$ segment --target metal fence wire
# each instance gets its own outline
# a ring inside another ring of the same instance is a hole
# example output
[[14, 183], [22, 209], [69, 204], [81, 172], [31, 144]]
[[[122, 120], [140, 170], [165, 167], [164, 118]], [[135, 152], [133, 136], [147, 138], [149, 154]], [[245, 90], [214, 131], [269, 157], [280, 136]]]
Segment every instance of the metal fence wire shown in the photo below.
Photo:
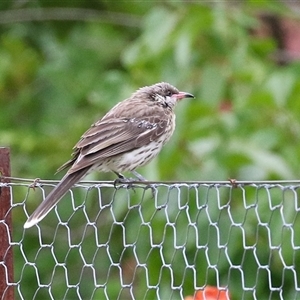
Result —
[[300, 246], [299, 183], [196, 183], [163, 183], [157, 182], [115, 186], [110, 182], [83, 182], [73, 187], [53, 211], [38, 225], [25, 230], [22, 224], [56, 183], [41, 181], [36, 183], [11, 181], [11, 183], [1, 183], [0, 187], [9, 187], [11, 194], [11, 211], [13, 220], [12, 237], [9, 244], [13, 250], [14, 266], [14, 278], [12, 282], [6, 277], [7, 286], [14, 286], [15, 299], [173, 299], [206, 299], [195, 293], [213, 285], [220, 292], [214, 299], [300, 299]]

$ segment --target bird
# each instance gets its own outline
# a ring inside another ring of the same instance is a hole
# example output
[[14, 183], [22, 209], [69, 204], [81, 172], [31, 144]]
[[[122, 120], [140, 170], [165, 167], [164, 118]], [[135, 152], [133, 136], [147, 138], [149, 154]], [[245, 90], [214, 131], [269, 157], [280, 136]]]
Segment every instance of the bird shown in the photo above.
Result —
[[58, 170], [59, 171], [69, 168], [66, 173], [56, 187], [51, 191], [27, 220], [24, 225], [25, 229], [33, 226], [40, 222], [51, 210], [67, 192], [72, 186], [78, 182], [89, 173], [94, 170], [105, 172], [114, 172], [118, 177], [118, 181], [127, 181], [121, 172], [131, 172], [140, 182], [146, 179], [135, 170], [137, 168], [146, 164], [154, 158], [161, 150], [163, 146], [171, 137], [175, 128], [175, 115], [174, 108], [179, 101], [184, 98], [195, 98], [192, 94], [180, 91], [169, 83], [163, 82], [152, 85], [143, 87], [138, 89], [128, 98], [120, 102], [105, 114], [103, 118], [96, 122], [83, 134], [78, 142], [73, 148], [71, 159], [61, 166]]

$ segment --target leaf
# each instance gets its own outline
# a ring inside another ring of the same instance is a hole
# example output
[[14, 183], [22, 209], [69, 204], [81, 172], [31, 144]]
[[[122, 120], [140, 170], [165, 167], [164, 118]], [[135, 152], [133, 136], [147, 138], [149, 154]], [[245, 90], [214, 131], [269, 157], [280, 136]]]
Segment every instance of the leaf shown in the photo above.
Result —
[[230, 143], [229, 147], [229, 151], [235, 152], [239, 154], [243, 154], [251, 159], [255, 165], [264, 170], [268, 173], [273, 173], [286, 179], [291, 179], [295, 177], [295, 175], [291, 169], [287, 164], [282, 157], [268, 150], [264, 150], [260, 145], [256, 145], [252, 143], [248, 143], [244, 141], [239, 140], [235, 140]]
[[295, 76], [287, 72], [275, 72], [277, 73], [272, 74], [266, 84], [266, 88], [273, 97], [273, 98], [275, 102], [279, 107], [284, 106], [287, 102], [289, 98], [292, 93], [296, 80]]

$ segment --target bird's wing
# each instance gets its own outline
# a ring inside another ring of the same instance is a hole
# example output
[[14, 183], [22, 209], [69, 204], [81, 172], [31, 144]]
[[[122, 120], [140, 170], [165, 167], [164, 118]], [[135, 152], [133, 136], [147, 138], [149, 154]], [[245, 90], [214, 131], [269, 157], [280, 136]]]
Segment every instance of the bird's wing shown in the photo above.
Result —
[[66, 163], [62, 168], [72, 165], [72, 166], [68, 173], [72, 173], [84, 168], [92, 166], [93, 164], [106, 158], [127, 152], [140, 147], [158, 139], [165, 131], [165, 130], [168, 125], [168, 120], [158, 115], [156, 116], [146, 117], [142, 119], [135, 118], [129, 119], [117, 119], [113, 118], [108, 120], [101, 120], [96, 123], [86, 132], [82, 136], [80, 140], [74, 147], [74, 157], [71, 161]]

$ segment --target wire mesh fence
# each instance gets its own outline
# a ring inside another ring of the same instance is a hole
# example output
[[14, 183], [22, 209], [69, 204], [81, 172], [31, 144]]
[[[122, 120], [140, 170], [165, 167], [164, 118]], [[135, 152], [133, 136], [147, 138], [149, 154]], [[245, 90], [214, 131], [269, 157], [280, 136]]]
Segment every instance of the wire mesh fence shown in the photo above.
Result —
[[[300, 299], [299, 277], [300, 267], [300, 224], [298, 196], [300, 183], [158, 183], [137, 183], [115, 186], [110, 182], [85, 182], [75, 185], [54, 210], [37, 226], [24, 230], [23, 225], [28, 216], [56, 183], [44, 181], [35, 183], [11, 181], [10, 183], [0, 183], [0, 188], [9, 188], [11, 193], [11, 209], [13, 224], [12, 236], [9, 244], [13, 251], [14, 261], [14, 279], [9, 279], [6, 271], [6, 284], [14, 287], [15, 299], [189, 299], [193, 299], [198, 291], [204, 290], [208, 286], [215, 286], [219, 292], [219, 299]], [[0, 219], [0, 224], [6, 221]]]

